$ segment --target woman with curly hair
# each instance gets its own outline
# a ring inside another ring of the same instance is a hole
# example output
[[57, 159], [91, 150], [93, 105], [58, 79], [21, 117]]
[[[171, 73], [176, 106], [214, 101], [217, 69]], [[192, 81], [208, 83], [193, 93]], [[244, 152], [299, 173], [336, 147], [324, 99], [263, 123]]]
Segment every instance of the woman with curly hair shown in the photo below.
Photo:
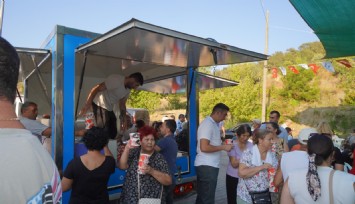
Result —
[[[115, 161], [110, 151], [107, 146], [109, 138], [102, 128], [93, 127], [85, 133], [83, 140], [84, 144], [88, 150], [87, 154], [77, 157], [70, 161], [64, 172], [64, 175], [62, 181], [62, 188], [63, 192], [72, 189], [71, 195], [69, 203], [72, 204], [88, 203], [97, 204], [109, 204], [109, 198], [107, 188], [107, 184], [110, 176], [115, 170]], [[105, 155], [101, 154], [101, 149], [104, 149]]]

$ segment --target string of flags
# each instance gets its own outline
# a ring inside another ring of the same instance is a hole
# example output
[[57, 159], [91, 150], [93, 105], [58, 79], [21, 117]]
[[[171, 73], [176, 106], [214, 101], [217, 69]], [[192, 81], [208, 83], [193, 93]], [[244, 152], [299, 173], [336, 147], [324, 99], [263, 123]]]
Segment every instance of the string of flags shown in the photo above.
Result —
[[[286, 67], [295, 74], [299, 74], [299, 71], [296, 66], [302, 67], [302, 68], [307, 70], [310, 69], [312, 70], [314, 74], [317, 74], [321, 66], [315, 63], [310, 63], [312, 64], [305, 64], [291, 65]], [[272, 76], [273, 78], [277, 78], [278, 74], [278, 68], [284, 76], [287, 74], [287, 69], [283, 66], [279, 66], [281, 67], [272, 67], [271, 70]], [[327, 71], [334, 73], [335, 71], [333, 64], [329, 61], [325, 61], [320, 63]], [[348, 68], [351, 68], [352, 66], [349, 60], [347, 59], [339, 59], [335, 61], [343, 65]], [[353, 58], [353, 61], [355, 61], [355, 58]]]

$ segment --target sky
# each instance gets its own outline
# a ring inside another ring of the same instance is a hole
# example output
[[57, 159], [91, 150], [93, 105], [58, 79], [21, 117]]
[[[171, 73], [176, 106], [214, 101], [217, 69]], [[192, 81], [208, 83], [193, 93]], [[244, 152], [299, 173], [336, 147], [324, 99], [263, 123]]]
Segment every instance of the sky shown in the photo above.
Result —
[[54, 29], [55, 25], [59, 25], [103, 34], [133, 18], [152, 24], [185, 33], [205, 38], [212, 38], [221, 43], [260, 53], [265, 53], [265, 42], [266, 10], [269, 10], [269, 43], [268, 54], [272, 54], [278, 51], [285, 51], [290, 48], [298, 49], [302, 43], [320, 41], [292, 6], [288, 0], [221, 0], [217, 1], [205, 0], [125, 0], [103, 0], [99, 1], [89, 0], [5, 0], [3, 19], [2, 36], [16, 47], [41, 48], [42, 44]]

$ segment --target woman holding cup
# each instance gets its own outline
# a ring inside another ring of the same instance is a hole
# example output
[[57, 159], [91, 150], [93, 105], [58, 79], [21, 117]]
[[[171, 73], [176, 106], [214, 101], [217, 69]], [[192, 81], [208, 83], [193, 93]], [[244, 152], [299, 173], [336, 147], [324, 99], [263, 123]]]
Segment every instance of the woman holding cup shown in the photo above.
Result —
[[251, 128], [248, 124], [243, 124], [238, 127], [236, 131], [237, 139], [237, 140], [233, 142], [234, 148], [229, 152], [228, 153], [229, 159], [229, 163], [227, 168], [226, 177], [226, 184], [227, 196], [228, 204], [236, 204], [236, 191], [238, 183], [239, 176], [238, 175], [238, 170], [240, 158], [242, 157], [244, 151], [245, 151], [252, 148], [253, 144], [250, 142], [248, 140], [252, 133], [251, 132]]
[[[145, 126], [140, 128], [138, 132], [140, 136], [140, 146], [133, 146], [131, 142], [128, 142], [121, 157], [120, 161], [118, 161], [118, 166], [119, 168], [127, 171], [121, 197], [120, 203], [126, 204], [137, 203], [140, 198], [154, 198], [161, 199], [164, 195], [162, 185], [169, 185], [172, 183], [172, 179], [169, 174], [169, 169], [167, 163], [162, 155], [154, 151], [156, 131], [151, 127]], [[165, 203], [164, 198], [160, 203]]]
[[238, 174], [240, 178], [238, 183], [237, 192], [237, 203], [240, 204], [253, 203], [257, 203], [259, 198], [267, 199], [268, 201], [262, 203], [271, 203], [271, 198], [269, 190], [268, 168], [276, 168], [278, 164], [278, 161], [275, 155], [271, 152], [271, 148], [273, 143], [273, 133], [267, 130], [261, 129], [256, 134], [254, 140], [254, 144], [252, 148], [245, 151], [243, 154], [239, 165]]

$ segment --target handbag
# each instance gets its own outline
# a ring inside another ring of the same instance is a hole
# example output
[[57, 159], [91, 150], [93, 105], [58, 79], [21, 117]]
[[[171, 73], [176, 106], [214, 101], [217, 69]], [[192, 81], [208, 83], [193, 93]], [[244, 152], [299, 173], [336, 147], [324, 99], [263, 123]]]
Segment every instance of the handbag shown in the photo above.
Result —
[[140, 198], [140, 181], [139, 176], [140, 178], [139, 174], [137, 174], [138, 180], [138, 204], [161, 204], [162, 195], [163, 191], [163, 185], [161, 185], [161, 189], [160, 198]]
[[269, 189], [262, 191], [249, 191], [250, 197], [251, 195], [252, 203], [255, 204], [270, 204], [272, 203], [271, 199], [271, 195], [269, 191]]

